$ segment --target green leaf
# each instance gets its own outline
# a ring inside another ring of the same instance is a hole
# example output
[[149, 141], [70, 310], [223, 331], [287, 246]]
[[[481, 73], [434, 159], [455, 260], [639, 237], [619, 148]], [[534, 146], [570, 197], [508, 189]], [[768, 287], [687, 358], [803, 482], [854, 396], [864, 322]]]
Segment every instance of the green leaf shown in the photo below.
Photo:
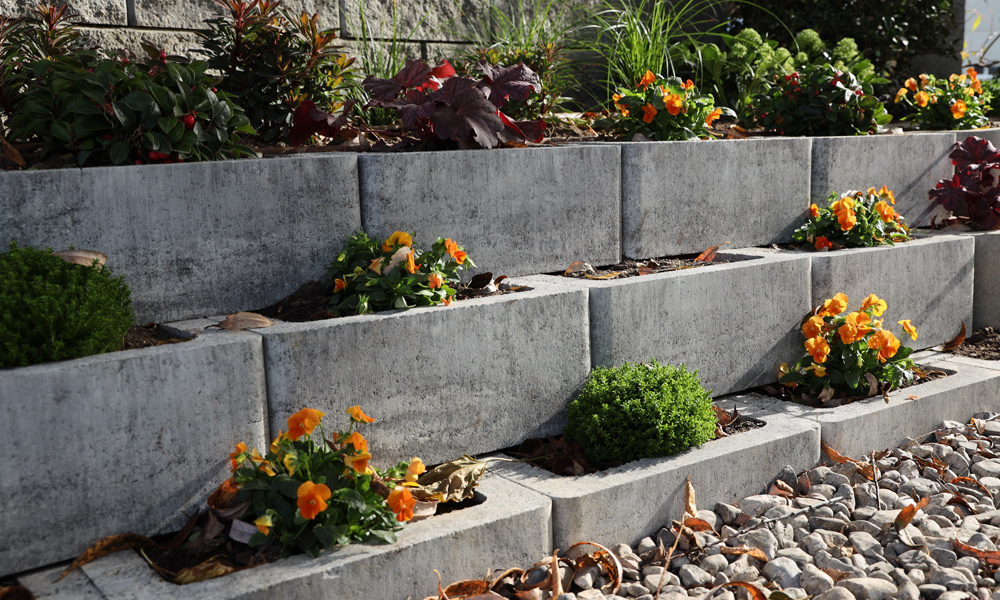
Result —
[[280, 474], [272, 478], [276, 490], [277, 490], [283, 495], [290, 498], [297, 499], [298, 495], [298, 489], [303, 483], [292, 478], [285, 474]]
[[388, 544], [393, 544], [397, 542], [397, 537], [395, 533], [391, 531], [383, 530], [371, 530], [369, 533], [371, 537], [375, 538], [384, 542]]
[[71, 139], [72, 135], [70, 127], [63, 121], [55, 120], [50, 126], [50, 132], [52, 136], [64, 142], [68, 143]]
[[117, 140], [111, 147], [109, 153], [111, 162], [114, 164], [122, 164], [127, 159], [129, 152], [129, 146], [127, 142], [123, 140]]

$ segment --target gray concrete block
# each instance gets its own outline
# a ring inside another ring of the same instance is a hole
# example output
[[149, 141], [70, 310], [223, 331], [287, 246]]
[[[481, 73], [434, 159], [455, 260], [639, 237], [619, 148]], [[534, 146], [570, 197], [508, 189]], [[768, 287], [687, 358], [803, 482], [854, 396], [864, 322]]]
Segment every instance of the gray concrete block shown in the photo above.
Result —
[[[697, 369], [704, 385], [716, 395], [731, 393], [774, 381], [780, 364], [801, 350], [797, 320], [810, 309], [810, 264], [807, 256], [773, 255], [660, 274], [616, 280], [598, 281], [550, 277], [590, 290], [591, 356], [593, 366], [613, 366], [655, 358], [662, 363], [685, 364], [689, 370]], [[737, 250], [719, 257], [746, 258]]]
[[986, 327], [1000, 327], [1000, 232], [979, 232], [972, 234], [966, 234], [975, 238], [975, 271], [973, 303], [973, 322], [972, 329], [978, 329]]
[[35, 600], [56, 600], [70, 598], [74, 600], [104, 600], [104, 597], [81, 570], [75, 570], [61, 580], [57, 580], [65, 567], [59, 566], [28, 573], [17, 577], [18, 584], [22, 585], [30, 590]]
[[[521, 463], [501, 463], [496, 468], [505, 477], [552, 498], [553, 547], [566, 548], [578, 541], [592, 541], [609, 547], [618, 543], [632, 544], [682, 516], [685, 499], [685, 479], [689, 476], [695, 490], [698, 509], [710, 509], [718, 502], [730, 502], [761, 491], [783, 466], [790, 465], [797, 472], [814, 466], [819, 459], [819, 426], [807, 420], [791, 417], [770, 408], [776, 402], [756, 397], [741, 397], [738, 407], [741, 414], [765, 420], [767, 426], [710, 442], [672, 457], [645, 459], [597, 473], [578, 477], [560, 477], [542, 469]], [[717, 400], [724, 409], [731, 410], [733, 403], [727, 399]]]
[[0, 576], [75, 557], [96, 539], [122, 532], [152, 534], [181, 528], [192, 510], [201, 508], [208, 493], [229, 475], [229, 454], [239, 440], [262, 448], [265, 441], [265, 394], [262, 342], [256, 334], [230, 333], [200, 336], [187, 342], [0, 371], [0, 416], [6, 435], [0, 437], [0, 499]]
[[438, 237], [449, 237], [462, 244], [479, 267], [497, 274], [523, 275], [563, 270], [576, 260], [586, 260], [596, 265], [617, 263], [620, 259], [620, 148], [615, 145], [580, 145], [559, 147], [478, 151], [417, 152], [402, 154], [368, 154], [359, 156], [362, 219], [366, 233], [383, 239], [398, 229], [415, 232], [418, 245], [428, 246]]
[[482, 577], [489, 569], [502, 569], [515, 565], [529, 565], [551, 553], [551, 507], [548, 498], [489, 473], [478, 487], [488, 498], [483, 504], [408, 525], [401, 531], [396, 545], [356, 544], [324, 552], [316, 559], [300, 555], [204, 582], [179, 586], [163, 581], [133, 552], [122, 552], [99, 559], [82, 567], [87, 575], [107, 600], [136, 600], [150, 598], [217, 600], [231, 599], [250, 600], [340, 600], [348, 598], [374, 598], [389, 600], [426, 597], [435, 594], [438, 581], [433, 569], [440, 571], [445, 585], [453, 581]]
[[[883, 317], [886, 327], [899, 337], [903, 344], [918, 349], [926, 348], [949, 340], [957, 336], [963, 320], [968, 327], [973, 321], [973, 292], [975, 240], [968, 236], [946, 235], [933, 235], [893, 246], [807, 253], [812, 259], [812, 305], [817, 306], [838, 292], [846, 294], [849, 299], [848, 310], [857, 310], [864, 298], [873, 293], [887, 302], [888, 309]], [[909, 318], [918, 331], [918, 339], [914, 341], [904, 334], [896, 321]]]
[[[220, 13], [220, 8], [211, 0], [134, 0], [134, 26], [179, 29], [206, 29], [204, 21]], [[295, 17], [304, 10], [311, 15], [316, 13], [320, 15], [321, 25], [326, 28], [336, 28], [340, 26], [338, 0], [293, 0], [282, 3], [284, 7]]]
[[455, 302], [449, 307], [428, 307], [296, 324], [282, 323], [258, 332], [264, 337], [271, 430], [276, 435], [289, 416], [306, 406], [324, 411], [330, 427], [346, 423], [345, 409], [358, 403], [376, 422], [364, 428], [377, 466], [386, 467], [417, 454], [428, 464], [447, 461], [466, 453], [477, 454], [514, 446], [525, 439], [558, 432], [564, 423], [566, 403], [589, 375], [590, 359], [586, 290], [560, 287], [530, 278], [517, 279], [536, 289], [501, 296]]
[[[765, 139], [700, 142], [658, 142], [622, 144], [622, 186], [623, 254], [628, 257], [645, 258], [701, 252], [709, 247], [729, 240], [734, 248], [789, 242], [793, 231], [804, 221], [808, 204], [808, 192], [810, 184], [810, 138], [770, 138]], [[767, 203], [767, 210], [751, 209], [758, 201]]]
[[[77, 14], [78, 18], [71, 19], [75, 23], [82, 23], [106, 25], [127, 25], [127, 0], [80, 0], [68, 4], [71, 10]], [[36, 5], [35, 0], [0, 0], [0, 15], [14, 17], [24, 16], [28, 9]]]
[[322, 274], [338, 249], [361, 224], [357, 190], [357, 158], [352, 154], [273, 159], [0, 173], [0, 247], [14, 239], [21, 246], [94, 249], [109, 255], [108, 267], [131, 285], [137, 322], [162, 321], [264, 307], [286, 296], [305, 282]]
[[812, 138], [812, 166], [811, 201], [825, 207], [826, 198], [833, 192], [840, 194], [850, 190], [863, 190], [871, 187], [880, 188], [883, 184], [893, 191], [897, 202], [895, 208], [913, 225], [928, 223], [933, 215], [942, 213], [930, 204], [928, 193], [943, 178], [950, 178], [953, 174], [953, 167], [948, 156], [956, 139], [956, 132], [932, 132], [897, 135], [882, 135], [827, 137]]
[[782, 404], [787, 414], [818, 422], [822, 429], [822, 440], [842, 454], [855, 458], [862, 458], [871, 452], [898, 447], [909, 439], [917, 437], [937, 429], [943, 420], [966, 422], [975, 412], [1000, 411], [1000, 371], [984, 369], [959, 360], [938, 360], [931, 354], [918, 353], [915, 357], [916, 363], [948, 371], [955, 371], [952, 375], [892, 392], [888, 403], [880, 396], [829, 409], [811, 408], [789, 402]]
[[391, 0], [340, 0], [341, 14], [341, 27], [345, 36], [356, 37], [360, 34], [361, 9], [364, 8], [364, 17], [374, 37], [385, 39], [392, 36], [394, 24], [398, 35], [415, 40], [462, 41], [475, 36], [477, 31], [488, 32], [490, 25], [490, 12], [491, 0], [412, 0], [404, 3]]
[[125, 49], [131, 51], [138, 57], [143, 58], [147, 55], [141, 44], [145, 42], [165, 51], [170, 55], [177, 55], [204, 60], [204, 56], [200, 56], [194, 51], [200, 47], [200, 40], [195, 33], [187, 31], [143, 29], [119, 27], [111, 28], [81, 27], [81, 31], [89, 36], [106, 52], [112, 53], [120, 49]]

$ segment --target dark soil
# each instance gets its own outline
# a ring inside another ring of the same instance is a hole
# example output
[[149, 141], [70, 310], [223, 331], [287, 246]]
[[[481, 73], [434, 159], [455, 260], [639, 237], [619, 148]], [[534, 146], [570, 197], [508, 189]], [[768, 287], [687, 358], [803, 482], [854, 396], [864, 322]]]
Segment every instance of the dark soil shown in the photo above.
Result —
[[714, 264], [722, 264], [734, 261], [718, 257], [709, 261], [697, 259], [695, 254], [676, 257], [663, 257], [652, 259], [637, 260], [627, 259], [618, 264], [605, 266], [595, 267], [581, 261], [574, 262], [565, 272], [554, 274], [581, 279], [620, 279], [693, 268], [705, 267]]
[[897, 391], [951, 375], [953, 372], [920, 365], [916, 365], [916, 369], [920, 370], [923, 374], [911, 383], [892, 390], [881, 390], [868, 396], [860, 397], [841, 395], [835, 396], [830, 400], [825, 402], [805, 392], [796, 392], [794, 388], [790, 388], [779, 384], [766, 385], [751, 391], [803, 405], [818, 408], [829, 408], [844, 405], [874, 397], [881, 396], [889, 403], [888, 394], [892, 391]]
[[123, 343], [123, 350], [137, 349], [186, 341], [192, 338], [181, 338], [153, 323], [142, 326], [132, 325], [126, 333]]
[[973, 331], [972, 335], [965, 339], [963, 343], [956, 348], [952, 350], [953, 354], [980, 359], [989, 360], [1000, 360], [1000, 331], [990, 327]]

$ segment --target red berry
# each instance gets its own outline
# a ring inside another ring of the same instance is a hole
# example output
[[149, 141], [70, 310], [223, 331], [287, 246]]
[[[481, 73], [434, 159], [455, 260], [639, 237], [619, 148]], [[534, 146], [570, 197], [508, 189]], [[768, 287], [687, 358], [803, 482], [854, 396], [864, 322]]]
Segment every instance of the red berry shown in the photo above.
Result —
[[137, 158], [134, 162], [135, 165], [140, 165], [144, 164], [142, 160], [138, 159]]
[[190, 130], [194, 128], [195, 122], [195, 117], [189, 114], [182, 117], [181, 116], [181, 120], [184, 124], [186, 129]]
[[167, 54], [164, 52], [166, 51], [161, 51], [159, 55], [159, 57], [161, 61], [165, 61], [167, 57]]
[[217, 89], [215, 87], [211, 87], [210, 89], [213, 93], [217, 92]]
[[113, 139], [113, 135], [111, 133], [107, 133], [102, 136], [103, 139], [108, 140], [109, 140]]

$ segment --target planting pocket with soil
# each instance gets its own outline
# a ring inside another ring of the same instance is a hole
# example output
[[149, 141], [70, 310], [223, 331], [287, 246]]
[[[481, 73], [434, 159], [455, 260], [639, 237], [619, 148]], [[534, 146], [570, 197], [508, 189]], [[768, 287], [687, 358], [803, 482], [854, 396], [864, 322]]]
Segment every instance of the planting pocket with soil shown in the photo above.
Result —
[[721, 244], [712, 247], [697, 255], [667, 256], [640, 260], [626, 259], [614, 265], [595, 267], [585, 261], [574, 261], [564, 272], [551, 274], [581, 279], [603, 280], [610, 279], [618, 279], [663, 273], [706, 266], [715, 263], [723, 264], [753, 258], [729, 254], [721, 256], [717, 254]]

